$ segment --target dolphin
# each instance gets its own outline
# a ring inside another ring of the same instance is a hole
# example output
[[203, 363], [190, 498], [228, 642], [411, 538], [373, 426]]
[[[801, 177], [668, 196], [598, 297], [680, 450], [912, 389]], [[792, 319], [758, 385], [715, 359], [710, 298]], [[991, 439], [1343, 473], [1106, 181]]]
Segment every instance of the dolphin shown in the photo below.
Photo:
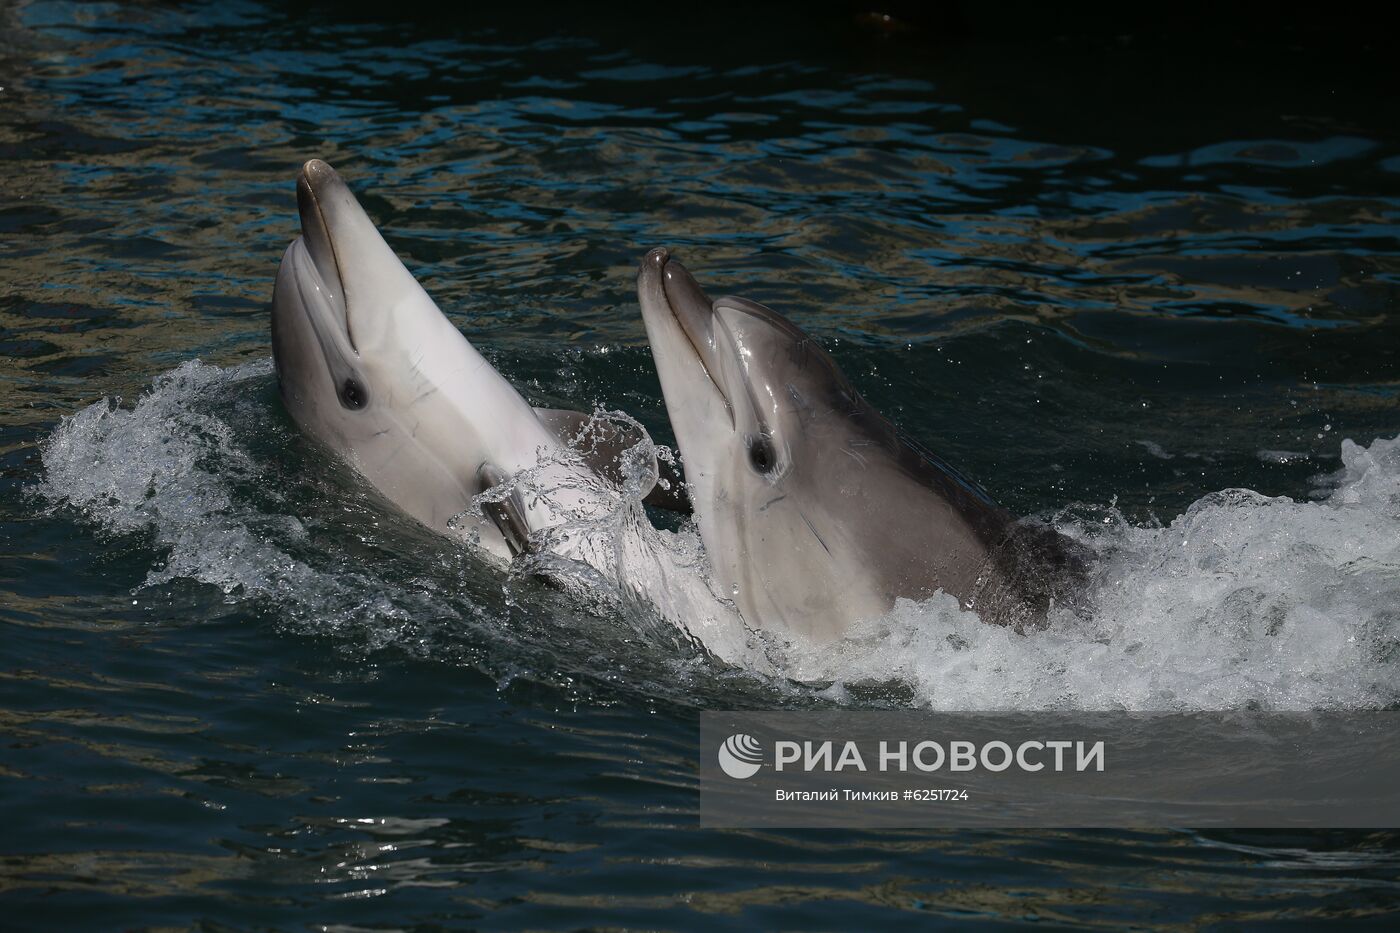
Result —
[[659, 462], [643, 430], [569, 411], [533, 409], [446, 318], [389, 247], [339, 175], [327, 163], [314, 159], [302, 167], [296, 185], [303, 234], [287, 248], [278, 271], [272, 305], [272, 344], [280, 394], [286, 408], [301, 430], [347, 462], [393, 505], [438, 533], [476, 540], [485, 551], [504, 560], [522, 556], [522, 568], [595, 600], [599, 581], [625, 602], [673, 625], [692, 641], [728, 662], [765, 669], [767, 662], [731, 603], [715, 592], [702, 556], [650, 525], [638, 499], [678, 511], [688, 508], [678, 476]]
[[660, 247], [644, 256], [636, 282], [644, 324], [685, 470], [694, 517], [721, 592], [730, 593], [747, 625], [820, 644], [841, 638], [857, 620], [883, 616], [899, 599], [922, 600], [944, 591], [988, 622], [1023, 628], [1042, 624], [1050, 607], [1075, 599], [1085, 567], [1079, 547], [1048, 527], [1018, 521], [957, 470], [906, 436], [863, 399], [822, 346], [785, 318], [765, 306], [735, 296], [711, 300], [684, 267]]
[[[532, 534], [598, 508], [597, 477], [620, 480], [620, 457], [641, 439], [576, 412], [534, 409], [450, 322], [390, 248], [340, 176], [325, 161], [311, 160], [298, 172], [297, 193], [302, 233], [286, 250], [276, 277], [271, 316], [272, 346], [280, 393], [287, 410], [302, 430], [346, 460], [396, 507], [436, 531], [475, 537], [485, 550], [504, 559], [529, 548]], [[483, 501], [482, 515], [471, 509], [474, 499], [495, 487], [507, 487], [524, 471], [532, 471], [535, 485], [552, 490], [550, 495], [526, 495], [518, 489]]]

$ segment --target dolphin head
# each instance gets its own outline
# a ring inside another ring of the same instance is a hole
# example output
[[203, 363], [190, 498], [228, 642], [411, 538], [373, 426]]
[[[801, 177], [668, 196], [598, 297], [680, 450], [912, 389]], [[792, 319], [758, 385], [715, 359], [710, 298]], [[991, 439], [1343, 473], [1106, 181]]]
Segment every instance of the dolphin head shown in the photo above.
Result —
[[697, 523], [718, 582], [731, 592], [748, 624], [824, 640], [839, 636], [850, 623], [887, 612], [898, 597], [924, 598], [941, 589], [969, 602], [981, 586], [990, 549], [1005, 527], [1005, 515], [978, 489], [932, 455], [910, 442], [861, 398], [829, 355], [809, 336], [773, 310], [738, 297], [709, 298], [684, 267], [657, 248], [644, 258], [638, 276], [639, 301], [670, 417], [684, 461]]
[[375, 382], [383, 376], [381, 364], [438, 327], [442, 313], [394, 254], [336, 171], [323, 161], [311, 160], [302, 167], [296, 182], [302, 235], [287, 248], [276, 280], [272, 313], [272, 343], [280, 387], [286, 403], [300, 423], [304, 417], [322, 428], [316, 434], [355, 433], [363, 412], [379, 404]]
[[729, 472], [757, 491], [783, 488], [795, 465], [821, 453], [826, 430], [841, 419], [822, 419], [823, 413], [846, 413], [863, 402], [823, 347], [781, 315], [758, 303], [729, 295], [712, 301], [681, 263], [671, 259], [664, 248], [647, 254], [639, 274], [639, 294], [648, 335], [659, 370], [668, 407], [678, 435], [708, 438], [704, 451], [686, 450], [688, 464], [698, 457], [715, 466], [724, 461]]
[[[296, 182], [302, 234], [286, 251], [277, 275], [272, 308], [272, 343], [280, 390], [288, 411], [303, 430], [347, 460], [397, 506], [429, 526], [443, 531], [492, 482], [487, 477], [510, 476], [537, 463], [540, 448], [558, 445], [526, 402], [456, 329], [395, 255], [338, 174], [327, 163], [314, 159], [303, 166]], [[493, 526], [482, 526], [482, 543], [502, 554], [506, 545]]]

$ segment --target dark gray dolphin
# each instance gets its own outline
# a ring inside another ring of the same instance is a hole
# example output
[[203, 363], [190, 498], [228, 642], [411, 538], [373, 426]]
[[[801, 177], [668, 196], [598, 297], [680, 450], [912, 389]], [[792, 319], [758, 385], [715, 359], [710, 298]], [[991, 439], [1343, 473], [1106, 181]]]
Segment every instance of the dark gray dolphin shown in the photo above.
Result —
[[925, 599], [941, 589], [988, 622], [1023, 626], [1039, 624], [1054, 601], [1071, 599], [1078, 589], [1083, 563], [1076, 546], [1049, 528], [1019, 522], [945, 462], [910, 440], [861, 398], [831, 358], [814, 340], [773, 310], [738, 297], [709, 298], [688, 272], [663, 249], [654, 249], [642, 260], [637, 286], [645, 326], [685, 469], [695, 518], [720, 589], [730, 592], [748, 625], [823, 641], [840, 637], [854, 621], [886, 614], [898, 598]]

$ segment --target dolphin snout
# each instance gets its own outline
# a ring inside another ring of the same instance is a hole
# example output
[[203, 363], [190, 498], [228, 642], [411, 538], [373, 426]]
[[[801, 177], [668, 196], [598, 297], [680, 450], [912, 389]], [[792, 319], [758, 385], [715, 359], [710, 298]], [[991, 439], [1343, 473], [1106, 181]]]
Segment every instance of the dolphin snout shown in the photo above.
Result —
[[647, 252], [639, 264], [637, 272], [637, 281], [639, 289], [654, 292], [660, 300], [664, 300], [664, 294], [662, 282], [664, 271], [670, 259], [669, 250], [665, 247], [655, 247]]
[[657, 247], [650, 250], [643, 258], [638, 273], [639, 282], [659, 284], [661, 293], [672, 312], [686, 328], [695, 328], [708, 331], [707, 323], [711, 310], [711, 300], [681, 262], [671, 260], [669, 250], [665, 247]]
[[680, 262], [672, 260], [666, 247], [657, 247], [650, 250], [641, 261], [638, 272], [638, 286], [645, 317], [649, 308], [668, 311], [695, 347], [697, 354], [703, 361], [707, 355], [702, 348], [708, 346], [711, 339], [712, 303], [701, 287]]
[[327, 181], [332, 179], [339, 180], [338, 173], [326, 162], [317, 158], [313, 158], [304, 163], [300, 172], [300, 178], [304, 179], [309, 183], [314, 184]]
[[671, 261], [663, 265], [663, 285], [666, 297], [673, 311], [686, 329], [692, 332], [692, 339], [701, 339], [708, 344], [712, 322], [712, 301], [681, 262]]
[[641, 262], [638, 275], [638, 290], [641, 307], [655, 355], [657, 334], [674, 334], [678, 341], [671, 341], [677, 347], [688, 346], [689, 352], [666, 359], [666, 354], [657, 357], [658, 368], [678, 365], [693, 366], [717, 392], [732, 416], [732, 408], [725, 390], [716, 379], [719, 361], [714, 344], [715, 321], [712, 301], [682, 263], [672, 259], [667, 248], [659, 247], [649, 251]]
[[334, 303], [344, 318], [346, 312], [343, 282], [337, 257], [335, 245], [323, 206], [323, 201], [331, 184], [343, 184], [333, 167], [318, 159], [313, 159], [304, 164], [297, 177], [297, 196], [303, 242], [320, 279], [320, 285]]

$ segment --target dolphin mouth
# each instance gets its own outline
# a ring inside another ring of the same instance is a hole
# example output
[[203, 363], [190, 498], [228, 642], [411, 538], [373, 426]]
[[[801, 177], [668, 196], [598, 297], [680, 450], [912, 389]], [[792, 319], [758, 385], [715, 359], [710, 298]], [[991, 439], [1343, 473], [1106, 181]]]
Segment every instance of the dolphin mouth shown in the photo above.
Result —
[[320, 159], [311, 159], [303, 165], [297, 176], [297, 196], [302, 234], [300, 242], [316, 273], [314, 286], [334, 309], [352, 348], [356, 345], [351, 328], [340, 260], [337, 253], [335, 239], [321, 204], [329, 189], [345, 184], [332, 167]]
[[715, 318], [713, 302], [681, 263], [672, 259], [667, 249], [660, 247], [650, 250], [642, 262], [639, 277], [642, 286], [655, 298], [660, 298], [692, 349], [697, 363], [724, 403], [733, 421], [733, 406], [716, 373], [720, 372], [715, 341]]

